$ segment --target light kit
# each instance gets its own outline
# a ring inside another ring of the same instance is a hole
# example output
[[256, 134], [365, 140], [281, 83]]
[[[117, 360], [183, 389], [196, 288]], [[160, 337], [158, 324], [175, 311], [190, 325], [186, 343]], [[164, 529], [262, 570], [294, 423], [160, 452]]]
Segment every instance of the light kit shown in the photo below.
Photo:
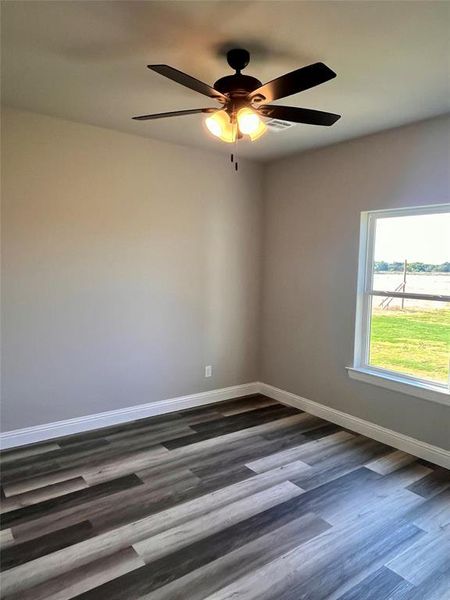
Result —
[[249, 108], [244, 107], [239, 110], [236, 115], [230, 115], [224, 110], [217, 111], [205, 120], [206, 125], [209, 131], [215, 136], [228, 143], [232, 143], [246, 135], [252, 141], [256, 140], [264, 134], [267, 128], [264, 122], [258, 114]]

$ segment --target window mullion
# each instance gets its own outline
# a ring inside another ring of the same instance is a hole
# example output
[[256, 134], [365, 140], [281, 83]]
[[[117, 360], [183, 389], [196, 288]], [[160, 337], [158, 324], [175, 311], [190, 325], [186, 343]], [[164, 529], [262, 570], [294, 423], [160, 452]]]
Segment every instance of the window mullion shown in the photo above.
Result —
[[450, 296], [445, 295], [427, 294], [408, 292], [383, 291], [381, 290], [371, 290], [366, 292], [368, 294], [372, 296], [387, 297], [423, 300], [441, 302], [450, 302]]

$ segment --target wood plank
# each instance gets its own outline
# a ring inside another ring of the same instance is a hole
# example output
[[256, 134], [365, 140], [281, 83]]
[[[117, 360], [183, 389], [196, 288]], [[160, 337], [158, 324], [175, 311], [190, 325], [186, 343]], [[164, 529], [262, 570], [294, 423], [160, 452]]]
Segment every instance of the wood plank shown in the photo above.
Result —
[[319, 535], [330, 527], [327, 523], [313, 515], [308, 513], [281, 527], [276, 531], [272, 531], [260, 537], [209, 563], [199, 570], [193, 570], [184, 576], [150, 593], [140, 595], [140, 599], [155, 600], [200, 600], [209, 597], [222, 588], [241, 577], [266, 564], [292, 549]]
[[[163, 423], [154, 424], [150, 421], [149, 423], [134, 428], [105, 435], [105, 439], [110, 443], [120, 442], [124, 440], [132, 441], [138, 437], [142, 437], [146, 436], [153, 443], [166, 439], [169, 439], [178, 433], [187, 434], [191, 434], [195, 433], [191, 427], [183, 422], [169, 423]], [[217, 414], [217, 418], [220, 418], [220, 414]]]
[[195, 484], [201, 480], [190, 470], [185, 468], [174, 469], [161, 471], [155, 471], [155, 469], [147, 469], [137, 472], [136, 474], [141, 480], [147, 484], [147, 489], [158, 489], [170, 486], [186, 480]]
[[[49, 513], [40, 517], [36, 516], [34, 520], [13, 525], [13, 533], [17, 539], [24, 540], [45, 534], [60, 528], [67, 527], [83, 520], [89, 519], [95, 528], [97, 534], [143, 518], [173, 507], [180, 503], [188, 501], [201, 496], [209, 491], [201, 483], [197, 485], [193, 484], [193, 478], [180, 480], [171, 487], [154, 489], [152, 483], [147, 484], [142, 482], [140, 486], [130, 487], [117, 491], [114, 495], [102, 494], [91, 499], [87, 497], [84, 503], [73, 503], [67, 508], [63, 507], [58, 511]], [[219, 483], [214, 489], [222, 487]], [[117, 511], [117, 505], [122, 508]], [[100, 487], [95, 485], [91, 489]]]
[[249, 398], [249, 399], [240, 401], [237, 405], [227, 408], [222, 408], [220, 405], [220, 413], [225, 416], [231, 416], [242, 413], [246, 412], [250, 412], [267, 406], [271, 406], [277, 404], [277, 402], [270, 398]]
[[185, 426], [200, 419], [220, 418], [220, 413], [206, 406], [200, 410], [196, 409], [193, 411], [174, 412], [162, 415], [145, 418], [112, 426], [62, 437], [56, 440], [61, 447], [71, 446], [91, 440], [105, 439], [107, 437], [117, 434], [135, 431], [148, 427], [156, 430], [160, 426], [164, 429], [178, 427], [180, 424]]
[[415, 461], [416, 461], [416, 457], [401, 451], [396, 451], [366, 464], [366, 467], [382, 475], [385, 475], [390, 473]]
[[62, 447], [42, 455], [28, 457], [10, 464], [2, 471], [2, 481], [7, 484], [32, 477], [43, 475], [51, 471], [58, 470], [71, 466], [76, 466], [83, 463], [88, 455], [92, 459], [96, 456], [101, 456], [112, 452], [108, 441], [101, 439], [93, 441], [79, 442], [75, 445], [66, 448]]
[[[270, 414], [266, 412], [261, 416], [252, 418], [252, 415], [243, 418], [238, 414], [239, 420], [228, 423], [220, 423], [220, 426], [216, 426], [216, 421], [202, 425], [206, 425], [202, 430], [194, 434], [170, 440], [164, 442], [164, 446], [170, 450], [180, 448], [184, 446], [196, 444], [200, 442], [228, 434], [240, 431], [257, 426], [262, 426], [267, 423], [273, 423], [278, 420], [291, 416], [297, 416], [295, 409], [284, 407], [280, 408], [276, 407], [272, 412], [272, 407], [267, 407], [267, 409], [261, 409], [259, 412], [271, 410]], [[230, 420], [235, 417], [227, 417]]]
[[8, 596], [8, 600], [69, 600], [101, 586], [107, 582], [113, 582], [127, 573], [134, 572], [146, 564], [132, 548], [127, 548], [112, 555], [66, 573], [62, 576], [51, 579], [26, 591]]
[[8, 463], [17, 461], [27, 457], [34, 456], [60, 449], [59, 443], [53, 442], [48, 442], [46, 443], [30, 445], [15, 449], [5, 450], [1, 452], [0, 457], [2, 465], [7, 465]]
[[104, 460], [93, 460], [80, 469], [74, 468], [51, 472], [47, 474], [18, 481], [14, 483], [10, 483], [5, 486], [5, 495], [14, 495], [23, 493], [49, 485], [61, 482], [81, 475], [89, 485], [103, 482], [123, 476], [132, 473], [137, 470], [145, 468], [155, 461], [161, 460], [162, 456], [167, 455], [168, 450], [161, 446], [157, 446], [144, 450], [122, 454], [122, 455]]
[[1, 566], [2, 570], [10, 569], [50, 554], [56, 551], [70, 546], [91, 536], [93, 532], [92, 526], [89, 521], [84, 521], [68, 528], [59, 530], [50, 534], [34, 539], [30, 541], [9, 546], [2, 551], [1, 556]]
[[349, 440], [342, 445], [340, 451], [329, 453], [327, 449], [321, 456], [328, 456], [321, 461], [317, 462], [313, 459], [310, 461], [315, 463], [311, 470], [303, 473], [301, 476], [292, 481], [306, 490], [312, 489], [348, 473], [361, 467], [368, 459], [381, 455], [386, 451], [383, 445], [359, 435], [356, 439]]
[[388, 600], [447, 600], [450, 587], [450, 568], [439, 569], [435, 569], [431, 575], [420, 584], [412, 589], [407, 596], [393, 597]]
[[[143, 483], [135, 474], [116, 479], [110, 481], [56, 497], [33, 505], [12, 511], [2, 515], [2, 527], [7, 526], [12, 526], [16, 528], [21, 524], [34, 519], [43, 519], [48, 515], [49, 520], [55, 525], [52, 530], [58, 528], [57, 524], [59, 511], [73, 507], [81, 507], [86, 503], [99, 498], [103, 498], [107, 497], [109, 502], [114, 502], [115, 495], [121, 491], [136, 487]], [[18, 539], [22, 539], [21, 530], [17, 529], [17, 535]], [[27, 524], [23, 529], [28, 530]]]
[[296, 414], [296, 410], [292, 408], [284, 407], [277, 403], [268, 406], [256, 409], [250, 413], [241, 413], [230, 416], [225, 416], [217, 420], [197, 424], [192, 426], [196, 433], [208, 432], [217, 434], [226, 433], [244, 428], [250, 427], [267, 422], [272, 421], [280, 417]]
[[276, 452], [299, 446], [306, 441], [300, 432], [296, 437], [292, 436], [286, 439], [266, 440], [264, 436], [253, 436], [250, 443], [241, 440], [217, 446], [214, 450], [204, 453], [195, 455], [189, 460], [188, 465], [190, 469], [195, 471], [200, 477], [206, 477], [220, 470], [230, 470], [245, 465], [251, 461], [266, 457]]
[[7, 547], [14, 543], [14, 538], [11, 529], [4, 529], [0, 531], [0, 548], [2, 549]]
[[398, 597], [401, 593], [406, 599], [408, 593], [409, 595], [413, 589], [413, 586], [395, 573], [383, 566], [379, 569], [366, 577], [362, 581], [340, 596], [338, 600], [378, 600], [391, 598], [393, 594]]
[[306, 463], [314, 454], [316, 457], [327, 448], [338, 446], [348, 440], [353, 439], [355, 436], [346, 432], [339, 432], [320, 439], [309, 442], [293, 448], [272, 454], [268, 457], [247, 463], [246, 466], [255, 472], [260, 473], [300, 459]]
[[323, 437], [341, 430], [343, 429], [320, 418], [307, 413], [302, 413], [304, 417], [301, 423], [291, 425], [275, 431], [266, 433], [263, 435], [266, 440], [285, 439], [292, 436], [296, 437], [298, 433], [303, 433], [307, 442], [307, 438], [317, 434], [312, 433], [318, 431], [318, 437]]
[[192, 520], [133, 544], [133, 549], [148, 562], [153, 561], [205, 537], [207, 533], [213, 534], [237, 523], [256, 514], [301, 494], [302, 490], [290, 482], [286, 481], [240, 500], [235, 501]]
[[218, 465], [218, 467], [215, 471], [212, 469], [205, 470], [200, 468], [192, 468], [192, 472], [197, 476], [205, 487], [206, 488], [216, 489], [225, 485], [230, 485], [254, 476], [254, 472], [249, 469], [245, 466], [227, 467], [223, 468], [222, 465]]
[[428, 532], [434, 531], [439, 533], [444, 530], [450, 530], [450, 488], [424, 502], [414, 509], [408, 514], [408, 518], [418, 527]]
[[[367, 518], [371, 514], [377, 515], [382, 508], [386, 503], [391, 506], [394, 501], [405, 506], [409, 504], [414, 508], [421, 504], [420, 500], [411, 492], [407, 489], [401, 479], [391, 479], [388, 481], [381, 481], [378, 479], [370, 479], [366, 477], [360, 477], [366, 481], [364, 487], [358, 488], [344, 489], [339, 496], [339, 500], [345, 499], [345, 502], [337, 502], [338, 498], [333, 494], [335, 502], [331, 501], [323, 506], [320, 514], [328, 521], [333, 524], [343, 523], [353, 516], [363, 517]], [[407, 481], [418, 476], [418, 472], [412, 469], [409, 473], [410, 477]], [[345, 477], [341, 477], [331, 483], [331, 487], [335, 482], [338, 487], [340, 482]], [[370, 471], [363, 468], [362, 471]], [[420, 466], [420, 469], [425, 468]]]
[[420, 495], [425, 498], [430, 498], [450, 488], [450, 472], [444, 468], [435, 468], [427, 476], [412, 484], [408, 489], [415, 493]]
[[432, 532], [424, 535], [397, 557], [387, 563], [387, 567], [414, 585], [417, 586], [422, 583], [436, 571], [448, 565], [450, 553], [450, 531], [444, 530], [439, 533]]
[[89, 486], [82, 477], [75, 477], [75, 478], [55, 484], [36, 489], [26, 493], [12, 496], [8, 498], [1, 503], [1, 513], [8, 512], [43, 502], [46, 500], [67, 494], [83, 489]]

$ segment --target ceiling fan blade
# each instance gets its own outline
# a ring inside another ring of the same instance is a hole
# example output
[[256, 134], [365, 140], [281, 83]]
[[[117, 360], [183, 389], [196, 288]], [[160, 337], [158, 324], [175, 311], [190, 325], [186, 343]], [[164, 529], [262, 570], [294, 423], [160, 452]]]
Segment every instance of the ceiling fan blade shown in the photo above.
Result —
[[150, 120], [178, 116], [194, 114], [203, 113], [207, 113], [216, 112], [217, 109], [213, 108], [201, 108], [199, 109], [192, 109], [186, 110], [161, 113], [146, 115], [132, 117], [133, 120]]
[[161, 64], [156, 65], [148, 65], [148, 68], [180, 84], [206, 96], [226, 102], [228, 98], [207, 84], [202, 82], [187, 74], [167, 65]]
[[330, 126], [334, 124], [342, 116], [335, 114], [316, 110], [294, 107], [268, 105], [264, 105], [259, 108], [258, 112], [262, 115], [268, 117], [299, 123], [315, 125]]
[[292, 95], [319, 85], [335, 77], [336, 73], [329, 68], [324, 63], [318, 62], [283, 75], [267, 83], [255, 90], [249, 96], [249, 100], [260, 95], [264, 96], [265, 101], [269, 102]]

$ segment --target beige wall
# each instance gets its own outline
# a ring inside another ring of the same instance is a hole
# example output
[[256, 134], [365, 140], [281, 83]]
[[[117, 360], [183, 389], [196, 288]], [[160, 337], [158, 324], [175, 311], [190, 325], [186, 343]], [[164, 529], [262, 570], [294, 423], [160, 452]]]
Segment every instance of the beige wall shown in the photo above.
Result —
[[261, 377], [263, 381], [307, 398], [436, 445], [450, 448], [450, 408], [444, 406], [349, 379], [345, 367], [352, 364], [353, 349], [360, 212], [366, 210], [449, 202], [449, 119], [439, 118], [275, 162], [268, 167], [265, 180], [264, 252]]
[[[252, 381], [257, 378], [257, 331], [260, 284], [261, 167], [245, 161], [236, 175], [226, 157], [39, 115], [8, 110], [3, 115], [2, 197], [3, 351], [2, 430], [9, 430]], [[204, 379], [204, 364], [213, 364], [213, 378]]]

